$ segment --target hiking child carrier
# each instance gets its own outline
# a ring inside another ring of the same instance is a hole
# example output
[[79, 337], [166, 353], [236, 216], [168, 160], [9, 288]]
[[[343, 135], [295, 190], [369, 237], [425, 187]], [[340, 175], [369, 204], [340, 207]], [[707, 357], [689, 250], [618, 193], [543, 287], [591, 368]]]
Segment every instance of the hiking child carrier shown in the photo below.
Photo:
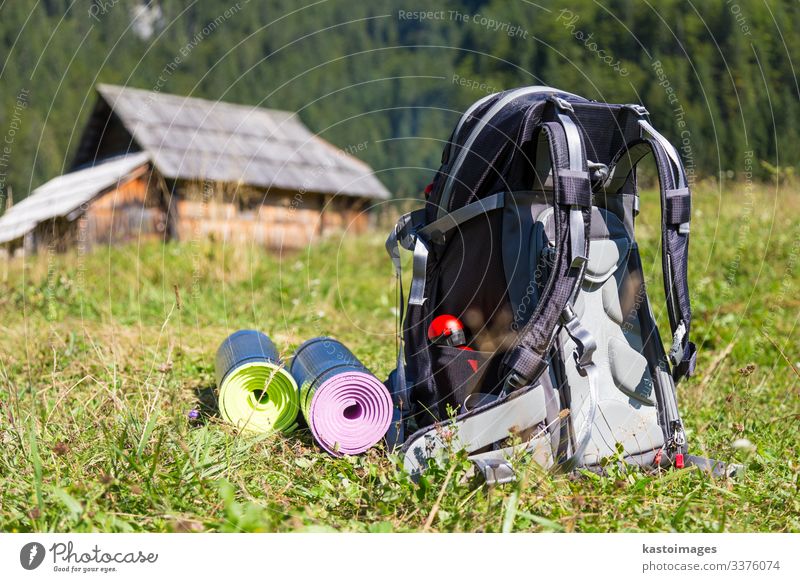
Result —
[[[509, 458], [525, 450], [543, 467], [598, 467], [603, 458], [620, 454], [627, 462], [644, 467], [682, 466], [692, 463], [718, 473], [723, 465], [687, 455], [687, 443], [677, 403], [675, 384], [694, 371], [696, 351], [690, 338], [691, 316], [687, 277], [691, 193], [679, 154], [650, 124], [643, 106], [599, 103], [549, 87], [534, 86], [506, 91], [478, 100], [461, 117], [446, 146], [423, 208], [402, 216], [385, 243], [397, 273], [400, 306], [397, 367], [387, 381], [395, 408], [388, 444], [401, 446], [405, 468], [414, 475], [451, 449], [464, 449], [488, 482], [505, 482], [515, 478]], [[661, 194], [662, 264], [671, 335], [668, 351], [661, 342], [647, 294], [633, 226], [640, 206], [635, 167], [650, 152], [655, 159]], [[413, 253], [412, 277], [407, 305], [403, 293], [400, 247]]]

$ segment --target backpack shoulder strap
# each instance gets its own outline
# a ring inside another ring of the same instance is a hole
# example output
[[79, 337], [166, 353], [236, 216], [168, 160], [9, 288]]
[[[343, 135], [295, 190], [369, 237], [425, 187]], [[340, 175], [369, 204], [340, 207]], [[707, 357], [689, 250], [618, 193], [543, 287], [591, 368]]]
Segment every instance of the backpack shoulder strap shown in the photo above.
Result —
[[672, 335], [672, 345], [668, 355], [673, 366], [672, 374], [676, 382], [694, 372], [696, 358], [696, 347], [689, 339], [691, 315], [687, 270], [688, 262], [689, 228], [691, 217], [691, 194], [684, 168], [677, 150], [641, 116], [638, 122], [644, 136], [625, 145], [616, 155], [611, 165], [610, 175], [605, 185], [606, 192], [618, 193], [628, 184], [632, 183], [629, 179], [640, 161], [651, 151], [655, 159], [660, 188], [662, 235], [662, 267], [667, 307]]
[[513, 390], [530, 384], [545, 370], [556, 327], [569, 302], [573, 299], [580, 283], [587, 258], [592, 200], [591, 183], [581, 134], [570, 116], [573, 107], [567, 102], [554, 96], [551, 100], [555, 107], [555, 120], [541, 123], [538, 151], [544, 146], [549, 148], [553, 176], [554, 198], [555, 252], [553, 267], [540, 299], [527, 324], [520, 330], [514, 346], [506, 353], [503, 362], [509, 388]]

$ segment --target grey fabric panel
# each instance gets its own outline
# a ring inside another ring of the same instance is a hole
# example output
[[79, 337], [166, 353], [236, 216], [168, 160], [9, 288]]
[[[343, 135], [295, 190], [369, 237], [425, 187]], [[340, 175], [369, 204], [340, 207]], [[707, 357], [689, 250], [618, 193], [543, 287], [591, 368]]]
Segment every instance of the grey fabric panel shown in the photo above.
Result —
[[[605, 209], [594, 208], [593, 227], [585, 279], [575, 304], [575, 311], [583, 325], [595, 336], [598, 346], [593, 358], [599, 373], [598, 411], [591, 439], [583, 457], [584, 464], [596, 464], [601, 458], [616, 454], [616, 443], [622, 443], [625, 455], [635, 455], [661, 447], [665, 441], [655, 405], [653, 382], [645, 359], [641, 354], [642, 339], [638, 325], [628, 324], [635, 314], [635, 304], [630, 297], [641, 290], [638, 282], [629, 280], [625, 266], [632, 244], [624, 224], [615, 214]], [[570, 356], [575, 345], [562, 330], [563, 357], [572, 400], [570, 407], [573, 425], [578, 426], [584, 420], [589, 388], [586, 377], [580, 374]]]
[[602, 207], [616, 215], [623, 223], [629, 238], [634, 239], [634, 223], [639, 211], [639, 195], [637, 194], [622, 192], [614, 193], [607, 191], [595, 195], [594, 200], [598, 207]]
[[550, 442], [551, 449], [554, 454], [558, 451], [560, 442], [561, 421], [559, 415], [561, 408], [559, 393], [556, 387], [557, 385], [553, 380], [553, 367], [549, 365], [547, 371], [539, 378], [544, 391], [546, 407], [546, 426], [548, 427], [551, 443]]
[[[487, 483], [494, 484], [513, 481], [513, 467], [511, 463], [516, 457], [525, 453], [530, 454], [530, 460], [543, 468], [548, 469], [554, 466], [554, 457], [547, 434], [543, 433], [532, 438], [524, 443], [486, 452], [470, 455], [469, 459], [484, 473]], [[512, 471], [511, 478], [508, 478], [508, 470]], [[489, 468], [499, 467], [494, 472]]]
[[482, 476], [486, 485], [498, 485], [512, 482], [516, 480], [516, 476], [513, 467], [509, 461], [503, 458], [488, 457], [490, 458], [471, 458], [474, 466]]
[[464, 415], [451, 422], [418, 432], [412, 436], [404, 447], [404, 467], [409, 473], [414, 474], [424, 470], [430, 460], [438, 460], [450, 450], [464, 450], [472, 452], [506, 438], [511, 434], [517, 434], [537, 426], [545, 421], [547, 416], [544, 389], [540, 384], [530, 389]]
[[645, 358], [625, 341], [617, 337], [610, 337], [608, 347], [609, 363], [611, 375], [618, 387], [629, 396], [636, 399], [649, 406], [656, 406], [652, 382], [643, 382], [647, 369], [647, 362]]
[[617, 285], [609, 279], [602, 287], [602, 301], [603, 307], [607, 315], [617, 324], [621, 326], [625, 323], [625, 319], [620, 302]]
[[665, 398], [664, 407], [668, 419], [680, 419], [680, 417], [677, 406], [676, 393], [675, 385], [672, 376], [662, 369], [659, 369], [657, 373], [658, 379], [662, 386], [662, 392]]
[[619, 266], [620, 262], [626, 259], [629, 247], [625, 238], [613, 239], [601, 238], [599, 239], [593, 239], [590, 245], [591, 259], [587, 264], [585, 276], [585, 281], [595, 284], [602, 284], [609, 280]]

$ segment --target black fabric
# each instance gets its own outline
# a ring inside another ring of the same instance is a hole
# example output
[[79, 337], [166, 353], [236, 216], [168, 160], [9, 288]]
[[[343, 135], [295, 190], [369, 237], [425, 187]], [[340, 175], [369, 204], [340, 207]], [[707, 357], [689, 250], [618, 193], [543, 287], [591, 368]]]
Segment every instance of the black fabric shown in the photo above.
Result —
[[672, 226], [690, 222], [691, 218], [691, 197], [688, 193], [683, 195], [666, 197], [665, 201], [664, 220], [666, 224]]
[[[471, 146], [463, 163], [454, 178], [454, 187], [446, 204], [442, 204], [441, 197], [443, 187], [455, 161], [474, 128], [479, 124], [482, 117], [501, 99], [509, 93], [509, 91], [497, 95], [482, 105], [470, 121], [464, 125], [452, 144], [447, 163], [442, 166], [437, 174], [436, 185], [426, 205], [427, 217], [429, 222], [435, 219], [441, 206], [446, 206], [445, 210], [449, 211], [496, 192], [522, 190], [530, 188], [532, 181], [525, 181], [513, 165], [521, 158], [528, 167], [533, 165], [533, 160], [527, 157], [526, 148], [530, 148], [528, 137], [539, 124], [549, 93], [528, 94], [513, 100], [484, 127]], [[586, 101], [566, 94], [555, 92], [572, 103]]]
[[592, 202], [591, 182], [587, 177], [581, 177], [559, 174], [557, 178], [557, 199], [559, 204], [570, 206], [579, 206], [587, 208], [591, 208]]
[[[453, 315], [464, 323], [472, 347], [495, 352], [502, 357], [512, 316], [506, 286], [498, 283], [505, 280], [503, 267], [501, 238], [502, 224], [502, 210], [493, 210], [466, 222], [450, 232], [448, 240], [437, 252], [433, 260], [429, 259], [429, 274], [428, 299], [425, 306], [427, 314], [420, 327], [426, 329], [437, 315]], [[419, 407], [419, 426], [435, 421], [446, 419], [448, 415], [447, 406], [453, 402], [446, 395], [453, 390], [448, 383], [440, 384], [439, 363], [432, 361], [429, 376], [418, 376], [413, 396]], [[428, 347], [426, 330], [422, 340], [422, 350]]]
[[683, 353], [679, 361], [688, 363], [683, 366], [678, 365], [672, 372], [676, 380], [693, 372], [690, 362], [692, 355], [690, 344], [691, 312], [688, 284], [688, 267], [689, 233], [681, 231], [667, 220], [667, 192], [676, 188], [675, 179], [668, 155], [656, 140], [647, 140], [653, 149], [658, 169], [662, 206], [662, 266], [664, 273], [664, 285], [671, 328], [673, 335], [682, 322], [686, 328], [683, 343]]
[[629, 118], [628, 110], [623, 106], [614, 104], [583, 102], [572, 103], [574, 110], [573, 119], [581, 132], [587, 160], [608, 165], [619, 150], [626, 143], [639, 135], [639, 131], [635, 121]]
[[437, 391], [440, 401], [435, 403], [436, 411], [430, 410], [441, 419], [449, 418], [448, 412], [462, 412], [463, 405], [471, 395], [479, 393], [498, 393], [501, 386], [499, 371], [499, 359], [494, 357], [494, 353], [446, 346], [432, 345], [430, 348]]
[[546, 359], [534, 351], [521, 344], [520, 344], [510, 351], [504, 362], [507, 368], [517, 373], [520, 377], [529, 381], [539, 376], [545, 367], [547, 363]]

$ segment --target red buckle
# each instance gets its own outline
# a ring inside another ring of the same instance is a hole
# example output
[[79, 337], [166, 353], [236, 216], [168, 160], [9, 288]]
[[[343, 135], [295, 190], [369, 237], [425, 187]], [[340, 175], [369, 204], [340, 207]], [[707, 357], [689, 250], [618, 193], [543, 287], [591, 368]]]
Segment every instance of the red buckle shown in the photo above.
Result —
[[656, 467], [660, 467], [663, 453], [663, 449], [659, 449], [656, 454], [654, 460], [654, 464]]
[[674, 464], [676, 468], [681, 469], [685, 468], [684, 467], [684, 455], [681, 453], [676, 453], [674, 460]]

